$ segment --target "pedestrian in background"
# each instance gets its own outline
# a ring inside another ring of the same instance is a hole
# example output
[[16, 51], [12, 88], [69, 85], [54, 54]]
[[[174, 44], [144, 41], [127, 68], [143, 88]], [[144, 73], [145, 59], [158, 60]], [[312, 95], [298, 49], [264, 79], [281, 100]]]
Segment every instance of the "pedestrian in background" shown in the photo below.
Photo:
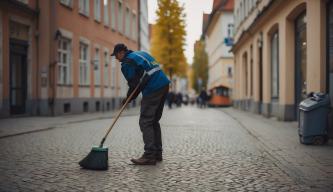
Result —
[[[128, 83], [129, 88], [127, 94], [128, 98], [138, 84], [142, 79], [139, 89], [135, 94], [132, 100], [136, 98], [141, 91], [142, 95], [139, 124], [143, 136], [144, 148], [144, 154], [139, 158], [130, 160], [135, 164], [140, 165], [155, 165], [157, 161], [162, 161], [162, 141], [161, 130], [159, 122], [162, 116], [165, 101], [168, 93], [170, 81], [163, 72], [154, 58], [147, 53], [142, 51], [134, 51], [128, 50], [124, 44], [117, 44], [114, 48], [112, 56], [115, 56], [117, 60], [121, 62], [121, 70]], [[122, 102], [125, 103], [126, 99]]]
[[172, 105], [174, 101], [175, 95], [173, 91], [171, 91], [168, 93], [167, 100], [167, 101], [169, 109], [172, 109]]
[[208, 95], [205, 89], [203, 88], [200, 93], [199, 96], [199, 107], [201, 108], [205, 108], [207, 107]]
[[182, 93], [179, 92], [176, 96], [176, 103], [177, 107], [181, 107], [183, 101], [183, 97]]

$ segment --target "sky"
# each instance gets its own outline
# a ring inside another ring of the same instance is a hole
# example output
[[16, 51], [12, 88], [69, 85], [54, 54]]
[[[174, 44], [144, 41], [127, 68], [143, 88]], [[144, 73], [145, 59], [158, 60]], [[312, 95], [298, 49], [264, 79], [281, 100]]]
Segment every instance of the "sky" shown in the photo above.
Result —
[[[211, 12], [213, 0], [179, 0], [180, 5], [184, 4], [186, 16], [186, 31], [187, 33], [186, 38], [185, 55], [189, 64], [192, 64], [193, 56], [194, 53], [193, 48], [195, 41], [199, 39], [201, 35], [202, 31], [202, 14], [205, 13], [209, 13]], [[157, 4], [157, 0], [148, 0], [148, 19], [149, 23], [155, 23], [157, 18], [156, 13], [155, 13], [158, 7]]]

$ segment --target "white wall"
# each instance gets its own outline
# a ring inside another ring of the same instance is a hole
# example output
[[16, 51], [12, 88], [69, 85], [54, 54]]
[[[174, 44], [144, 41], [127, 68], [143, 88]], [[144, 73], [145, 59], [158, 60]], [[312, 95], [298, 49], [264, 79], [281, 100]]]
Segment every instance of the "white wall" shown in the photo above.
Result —
[[150, 51], [149, 34], [148, 16], [148, 3], [147, 5], [148, 0], [140, 0], [140, 29], [139, 33], [140, 37], [140, 42], [139, 42], [141, 47], [140, 49], [144, 51], [149, 52]]
[[[209, 35], [206, 36], [206, 49], [208, 56], [209, 69], [208, 88], [212, 88], [212, 87], [223, 83], [223, 78], [227, 77], [227, 66], [224, 66], [225, 64], [222, 60], [226, 58], [232, 58], [233, 54], [229, 51], [232, 47], [225, 45], [224, 40], [228, 35], [228, 24], [233, 24], [233, 12], [224, 12], [219, 14], [216, 22], [214, 26], [209, 26], [211, 27]], [[226, 64], [228, 65], [233, 65], [232, 64]]]

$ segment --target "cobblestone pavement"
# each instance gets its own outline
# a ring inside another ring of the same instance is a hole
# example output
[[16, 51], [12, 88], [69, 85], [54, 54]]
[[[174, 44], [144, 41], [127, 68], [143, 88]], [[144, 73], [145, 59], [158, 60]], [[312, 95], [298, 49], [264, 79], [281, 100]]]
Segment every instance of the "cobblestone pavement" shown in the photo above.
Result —
[[90, 151], [92, 145], [99, 143], [111, 121], [107, 118], [61, 125], [54, 129], [9, 137], [0, 139], [0, 191], [206, 191], [315, 191], [304, 183], [298, 181], [278, 166], [275, 159], [271, 157], [257, 140], [246, 131], [240, 124], [227, 114], [215, 109], [200, 109], [193, 107], [185, 107], [166, 111], [161, 121], [164, 146], [164, 161], [154, 166], [136, 166], [130, 164], [129, 158], [141, 156], [143, 145], [140, 131], [138, 127], [138, 116], [126, 116], [121, 118], [105, 143], [109, 148], [109, 171], [97, 171], [81, 170], [77, 163]]
[[233, 118], [242, 125], [242, 127], [255, 137], [272, 157], [276, 160], [280, 167], [285, 170], [288, 174], [312, 187], [312, 189], [316, 188], [320, 191], [325, 191], [325, 189], [332, 189], [329, 191], [333, 191], [333, 142], [332, 138], [327, 144], [322, 146], [308, 145], [303, 145], [299, 143], [298, 126], [297, 122], [283, 122], [266, 118], [260, 115], [246, 112], [232, 108], [221, 108], [220, 110]]

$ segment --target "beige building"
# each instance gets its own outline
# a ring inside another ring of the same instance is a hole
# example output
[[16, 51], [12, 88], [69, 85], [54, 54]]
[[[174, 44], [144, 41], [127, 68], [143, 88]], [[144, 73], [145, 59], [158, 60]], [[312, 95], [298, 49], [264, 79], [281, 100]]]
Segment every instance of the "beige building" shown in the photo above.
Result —
[[1, 0], [0, 6], [0, 116], [22, 115], [53, 115], [100, 111], [107, 111], [119, 105], [120, 99], [125, 96], [127, 89], [126, 83], [120, 72], [120, 65], [110, 55], [114, 45], [120, 42], [125, 43], [131, 49], [137, 50], [139, 46], [138, 39], [138, 1], [125, 0], [14, 0]]
[[230, 51], [231, 47], [230, 40], [232, 40], [234, 24], [233, 9], [234, 4], [234, 0], [214, 0], [212, 12], [208, 15], [204, 14], [203, 17], [203, 35], [205, 43], [205, 47], [208, 57], [208, 67], [209, 65], [207, 89], [211, 90], [220, 86], [224, 86], [232, 89], [233, 83], [233, 55]]
[[235, 7], [234, 11], [235, 21], [235, 44], [232, 50], [235, 57], [235, 74], [234, 97], [234, 105], [239, 108], [268, 116], [274, 116], [281, 120], [292, 121], [298, 119], [298, 106], [301, 100], [305, 98], [308, 93], [320, 91], [321, 92], [330, 93], [331, 99], [333, 94], [333, 5], [332, 1], [326, 0], [235, 0]]

